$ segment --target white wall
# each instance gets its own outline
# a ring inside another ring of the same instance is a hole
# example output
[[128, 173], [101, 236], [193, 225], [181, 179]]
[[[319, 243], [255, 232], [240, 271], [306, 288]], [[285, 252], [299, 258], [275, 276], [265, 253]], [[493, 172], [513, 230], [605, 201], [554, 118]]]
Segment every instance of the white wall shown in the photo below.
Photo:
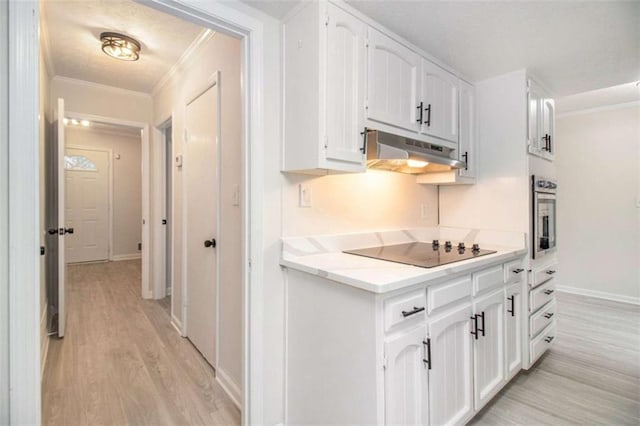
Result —
[[556, 119], [556, 160], [559, 185], [558, 190], [558, 237], [559, 281], [565, 286], [596, 295], [611, 296], [640, 303], [640, 209], [637, 204], [640, 199], [640, 106], [561, 116]]
[[[67, 126], [65, 138], [66, 146], [99, 148], [112, 150], [113, 156], [110, 160], [112, 166], [113, 180], [113, 229], [110, 230], [113, 242], [113, 254], [116, 258], [120, 256], [134, 256], [139, 255], [138, 244], [141, 240], [142, 228], [141, 221], [142, 217], [141, 188], [141, 138], [137, 136], [131, 136], [110, 132]], [[120, 158], [116, 159], [117, 154]]]
[[[217, 251], [221, 267], [218, 285], [218, 358], [216, 368], [220, 378], [230, 382], [239, 399], [242, 374], [242, 307], [241, 222], [241, 211], [239, 206], [232, 206], [234, 184], [240, 187], [241, 165], [241, 41], [218, 32], [190, 56], [189, 60], [173, 75], [167, 85], [154, 95], [154, 123], [160, 123], [171, 117], [173, 134], [173, 155], [185, 154], [184, 138], [186, 102], [206, 85], [211, 75], [216, 71], [220, 72], [221, 113], [220, 172], [220, 220], [221, 226], [216, 237], [219, 245]], [[182, 318], [183, 305], [182, 290], [185, 284], [182, 279], [184, 267], [181, 256], [184, 246], [183, 231], [183, 198], [184, 176], [181, 168], [174, 168], [173, 181], [173, 203], [172, 216], [174, 253], [173, 268], [172, 317], [179, 322]], [[185, 163], [194, 160], [185, 158]]]
[[[8, 79], [7, 75], [8, 63], [8, 31], [0, 31], [0, 177], [0, 304], [0, 424], [8, 424], [9, 418], [9, 353], [8, 349], [9, 345], [8, 330], [9, 330], [8, 281], [8, 179], [6, 179], [8, 172]], [[2, 2], [0, 6], [0, 28], [8, 28], [7, 14], [8, 10], [8, 2]]]

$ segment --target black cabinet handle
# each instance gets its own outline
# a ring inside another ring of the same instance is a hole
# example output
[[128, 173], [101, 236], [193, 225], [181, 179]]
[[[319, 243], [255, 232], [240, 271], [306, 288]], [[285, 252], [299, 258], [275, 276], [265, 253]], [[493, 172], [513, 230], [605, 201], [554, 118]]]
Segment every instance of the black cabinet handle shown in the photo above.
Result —
[[513, 272], [513, 273], [518, 274], [525, 271], [524, 270], [523, 268], [516, 268], [518, 269], [514, 269]]
[[551, 343], [554, 339], [556, 337], [552, 336], [549, 336], [544, 339], [547, 343]]
[[470, 332], [470, 334], [472, 334], [474, 336], [475, 340], [478, 340], [478, 332], [477, 315], [475, 315], [470, 317], [470, 318], [473, 322], [473, 331]]
[[544, 292], [546, 295], [550, 295], [555, 292], [553, 291], [555, 290], [550, 289], [549, 290], [545, 290]]
[[478, 326], [477, 330], [481, 332], [483, 337], [485, 336], [485, 313], [484, 310], [481, 314], [477, 314], [475, 315], [482, 318], [482, 328], [479, 328]]
[[552, 275], [556, 273], [556, 271], [554, 270], [549, 270], [545, 272], [547, 273], [545, 274]]
[[547, 319], [548, 319], [552, 318], [554, 315], [554, 313], [548, 313], [543, 316]]
[[210, 240], [205, 240], [204, 243], [204, 247], [207, 248], [213, 247], [214, 248], [216, 247], [217, 243], [215, 238], [214, 238]]
[[551, 136], [549, 133], [548, 138], [548, 152], [551, 152], [552, 151], [552, 147]]
[[417, 120], [418, 123], [422, 125], [423, 123], [423, 102], [420, 102], [419, 106], [417, 108], [419, 111], [419, 117]]
[[360, 149], [361, 152], [366, 155], [367, 141], [368, 134], [369, 130], [367, 127], [364, 127], [364, 131], [359, 134], [363, 136], [363, 145]]
[[162, 225], [166, 225], [167, 224], [167, 220], [166, 219], [162, 219], [161, 223]]
[[426, 351], [426, 359], [423, 359], [423, 362], [428, 365], [427, 366], [430, 371], [432, 367], [431, 360], [431, 349], [430, 338], [427, 338], [427, 339], [423, 341], [423, 345], [425, 345]]
[[46, 250], [45, 246], [40, 246], [40, 256], [44, 256], [46, 252]]
[[420, 307], [420, 308], [414, 306], [412, 311], [402, 311], [402, 313], [403, 317], [407, 317], [423, 311], [426, 309], [424, 307]]
[[465, 153], [461, 155], [464, 159], [465, 165], [465, 170], [468, 170], [468, 153], [466, 150]]
[[507, 312], [511, 314], [512, 317], [516, 316], [515, 315], [515, 295], [513, 295], [508, 298], [511, 302], [511, 309], [508, 309]]
[[431, 104], [428, 104], [427, 108], [425, 108], [425, 110], [427, 113], [427, 119], [425, 124], [426, 124], [428, 128], [430, 126], [431, 116]]

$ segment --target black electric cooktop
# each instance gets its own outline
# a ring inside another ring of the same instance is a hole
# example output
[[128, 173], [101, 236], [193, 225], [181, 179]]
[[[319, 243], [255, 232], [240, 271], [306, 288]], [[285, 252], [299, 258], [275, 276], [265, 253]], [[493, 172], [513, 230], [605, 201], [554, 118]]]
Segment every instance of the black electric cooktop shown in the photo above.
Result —
[[438, 240], [434, 240], [432, 244], [418, 242], [375, 247], [353, 250], [343, 251], [345, 253], [416, 266], [420, 267], [429, 268], [491, 254], [496, 253], [494, 250], [481, 249], [476, 243], [471, 247], [466, 247], [463, 242], [453, 245], [450, 241], [440, 244]]

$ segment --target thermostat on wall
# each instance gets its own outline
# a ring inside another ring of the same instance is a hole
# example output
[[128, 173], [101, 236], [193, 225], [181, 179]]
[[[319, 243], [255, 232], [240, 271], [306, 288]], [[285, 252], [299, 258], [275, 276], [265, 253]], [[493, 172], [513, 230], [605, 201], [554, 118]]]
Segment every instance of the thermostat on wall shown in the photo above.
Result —
[[183, 158], [182, 154], [177, 154], [175, 158], [175, 164], [178, 168], [182, 167], [183, 163]]

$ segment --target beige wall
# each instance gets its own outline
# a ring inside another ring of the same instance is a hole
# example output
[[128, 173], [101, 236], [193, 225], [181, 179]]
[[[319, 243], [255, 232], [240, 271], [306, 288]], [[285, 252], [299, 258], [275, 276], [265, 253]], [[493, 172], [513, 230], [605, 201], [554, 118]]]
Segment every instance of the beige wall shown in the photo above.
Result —
[[[205, 86], [214, 72], [220, 71], [221, 124], [220, 159], [221, 168], [220, 173], [220, 228], [216, 237], [219, 244], [218, 255], [220, 264], [218, 288], [218, 360], [217, 371], [231, 380], [239, 393], [242, 375], [242, 278], [241, 255], [241, 208], [232, 204], [234, 185], [241, 185], [241, 41], [218, 33], [194, 53], [189, 60], [154, 97], [154, 123], [160, 123], [171, 117], [173, 134], [173, 156], [186, 153], [184, 146], [185, 106], [187, 101]], [[173, 228], [173, 269], [172, 313], [174, 321], [181, 322], [183, 313], [182, 291], [184, 286], [182, 255], [184, 245], [183, 236], [183, 188], [185, 184], [182, 169], [174, 167], [173, 180], [173, 206], [171, 215]], [[195, 160], [184, 158], [185, 162]], [[162, 149], [159, 144], [154, 149]]]
[[559, 280], [563, 285], [587, 292], [595, 292], [640, 302], [640, 208], [637, 204], [640, 200], [640, 106], [603, 110], [558, 117], [556, 121], [556, 160], [559, 185], [558, 192], [558, 236]]
[[[141, 138], [137, 136], [132, 136], [67, 126], [65, 139], [66, 146], [111, 149], [113, 156], [109, 159], [112, 165], [113, 195], [113, 228], [110, 230], [113, 242], [113, 256], [122, 256], [139, 255], [138, 244], [141, 240], [142, 227], [141, 222], [142, 217], [141, 206]], [[120, 158], [116, 159], [117, 154]]]

